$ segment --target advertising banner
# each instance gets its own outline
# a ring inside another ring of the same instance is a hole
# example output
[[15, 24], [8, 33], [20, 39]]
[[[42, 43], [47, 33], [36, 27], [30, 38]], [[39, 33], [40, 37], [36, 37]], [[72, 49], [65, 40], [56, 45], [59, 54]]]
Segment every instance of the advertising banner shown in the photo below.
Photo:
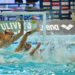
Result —
[[43, 2], [43, 5], [47, 5], [46, 6], [51, 4], [49, 3], [51, 2]]
[[20, 28], [20, 23], [16, 21], [0, 21], [0, 32], [3, 32], [7, 29], [11, 29], [15, 32], [19, 32], [18, 31]]
[[[46, 29], [47, 33], [45, 34], [49, 35], [53, 34], [58, 35], [75, 35], [75, 23], [71, 20], [50, 20], [52, 21], [48, 20], [47, 19]], [[43, 31], [43, 27], [41, 27], [41, 31]], [[40, 26], [42, 24], [40, 21]]]
[[15, 3], [15, 0], [0, 0], [0, 3]]
[[60, 5], [60, 2], [52, 2], [52, 5]]
[[61, 6], [61, 9], [66, 10], [70, 9], [69, 8], [69, 6]]
[[[46, 27], [47, 35], [51, 35], [51, 33], [53, 33], [57, 35], [74, 35], [75, 33], [75, 23], [71, 20], [67, 21], [69, 20], [53, 20], [51, 21], [47, 20]], [[4, 30], [8, 29], [12, 29], [15, 33], [16, 35], [17, 31], [18, 33], [21, 27], [20, 22], [14, 21], [0, 21], [0, 32], [4, 32]], [[42, 20], [41, 22], [40, 20], [38, 24], [40, 25], [40, 32], [44, 31], [43, 30]], [[27, 29], [28, 28], [30, 31], [31, 27], [31, 23], [28, 23]], [[25, 23], [24, 26], [26, 25]], [[26, 30], [26, 29], [25, 28], [25, 30]]]
[[50, 2], [52, 0], [42, 0], [45, 2]]

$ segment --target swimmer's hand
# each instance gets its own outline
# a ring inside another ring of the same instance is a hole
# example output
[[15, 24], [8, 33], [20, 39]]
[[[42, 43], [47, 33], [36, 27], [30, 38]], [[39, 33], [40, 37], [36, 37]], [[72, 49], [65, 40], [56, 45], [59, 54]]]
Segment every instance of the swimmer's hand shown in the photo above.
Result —
[[33, 55], [34, 54], [36, 50], [40, 47], [41, 43], [39, 42], [36, 47], [37, 48], [32, 49], [32, 51], [28, 54]]
[[32, 49], [32, 51], [28, 54], [33, 55], [36, 50], [36, 48]]
[[40, 47], [41, 43], [39, 42], [36, 47], [36, 49]]
[[39, 31], [40, 31], [40, 26], [37, 26], [38, 27], [34, 30]]

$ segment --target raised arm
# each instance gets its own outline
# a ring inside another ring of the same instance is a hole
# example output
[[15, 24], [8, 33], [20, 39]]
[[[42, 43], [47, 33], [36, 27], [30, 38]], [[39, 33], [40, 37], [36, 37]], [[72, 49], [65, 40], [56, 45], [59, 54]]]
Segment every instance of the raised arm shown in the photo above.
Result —
[[30, 53], [28, 54], [33, 55], [34, 54], [36, 50], [40, 47], [41, 43], [38, 43], [36, 47], [37, 48], [32, 49]]
[[23, 24], [24, 20], [20, 20], [21, 28], [19, 33], [14, 36], [13, 37], [13, 41], [17, 40], [23, 35], [24, 29], [24, 22]]
[[40, 27], [38, 25], [36, 29], [35, 27], [35, 29], [30, 31], [26, 33], [27, 35], [28, 36], [34, 33], [35, 32], [39, 31]]
[[24, 35], [17, 48], [16, 47], [16, 52], [20, 51], [25, 44], [28, 36], [35, 32], [39, 31], [40, 27], [39, 29], [39, 26], [33, 30], [28, 32]]

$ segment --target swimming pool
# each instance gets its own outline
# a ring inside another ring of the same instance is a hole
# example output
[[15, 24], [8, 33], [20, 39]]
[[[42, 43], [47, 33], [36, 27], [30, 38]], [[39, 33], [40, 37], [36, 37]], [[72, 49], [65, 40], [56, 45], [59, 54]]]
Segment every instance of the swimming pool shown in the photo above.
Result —
[[[75, 35], [53, 35], [49, 36], [46, 36], [46, 42], [49, 42], [48, 46], [47, 44], [43, 44], [42, 42], [41, 48], [40, 46], [41, 50], [39, 54], [39, 50], [35, 53], [35, 57], [33, 56], [31, 56], [25, 52], [23, 52], [15, 53], [14, 51], [20, 40], [20, 39], [12, 44], [10, 47], [6, 48], [1, 48], [0, 51], [0, 74], [3, 75], [1, 74], [10, 75], [74, 75], [75, 73]], [[27, 41], [32, 43], [33, 47], [32, 45], [33, 49], [37, 43], [40, 39], [41, 42], [43, 37], [42, 36], [38, 37], [40, 36], [32, 36], [30, 39], [29, 36]]]

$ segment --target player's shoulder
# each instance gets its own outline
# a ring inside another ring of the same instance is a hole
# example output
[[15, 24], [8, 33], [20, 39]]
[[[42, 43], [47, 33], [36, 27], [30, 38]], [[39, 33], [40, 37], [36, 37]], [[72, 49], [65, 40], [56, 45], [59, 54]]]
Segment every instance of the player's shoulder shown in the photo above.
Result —
[[4, 35], [4, 33], [0, 32], [0, 37], [3, 37]]

